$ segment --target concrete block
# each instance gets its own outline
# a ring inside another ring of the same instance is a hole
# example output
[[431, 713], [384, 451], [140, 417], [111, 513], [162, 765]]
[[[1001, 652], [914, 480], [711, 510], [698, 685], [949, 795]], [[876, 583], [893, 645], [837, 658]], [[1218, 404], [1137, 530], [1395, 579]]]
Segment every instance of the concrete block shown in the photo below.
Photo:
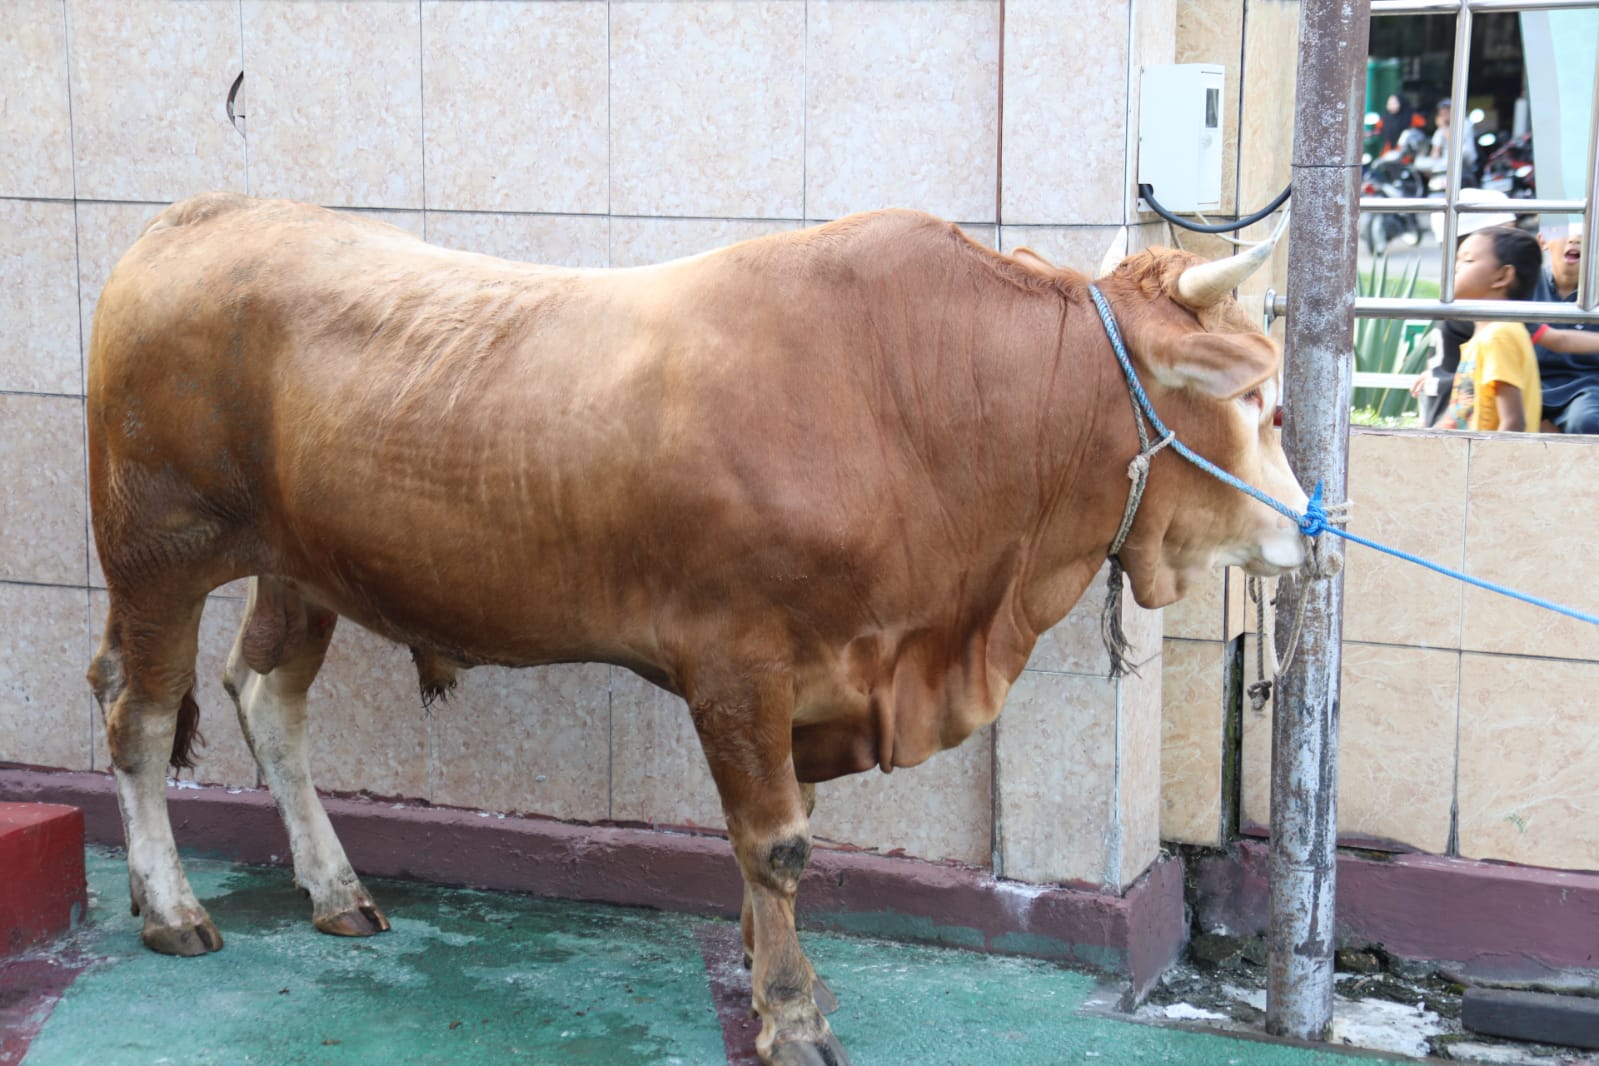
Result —
[[1599, 999], [1540, 992], [1471, 988], [1465, 992], [1462, 1003], [1462, 1026], [1475, 1032], [1531, 1042], [1599, 1049]]

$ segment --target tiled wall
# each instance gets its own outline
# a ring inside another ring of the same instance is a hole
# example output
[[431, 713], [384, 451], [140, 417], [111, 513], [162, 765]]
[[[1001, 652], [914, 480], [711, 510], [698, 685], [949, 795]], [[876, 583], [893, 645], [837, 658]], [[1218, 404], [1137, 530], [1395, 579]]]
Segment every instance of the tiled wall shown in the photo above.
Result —
[[[83, 358], [94, 301], [116, 259], [161, 205], [208, 187], [299, 198], [373, 214], [437, 243], [509, 257], [592, 268], [647, 263], [876, 206], [918, 206], [959, 222], [978, 240], [1007, 249], [1025, 244], [1064, 264], [1092, 271], [1127, 226], [1134, 249], [1164, 233], [1133, 210], [1129, 179], [1138, 65], [1175, 58], [1175, 0], [638, 0], [477, 3], [224, 0], [7, 0], [0, 26], [0, 433], [0, 761], [104, 770], [108, 759], [83, 678], [108, 602], [86, 525]], [[469, 671], [451, 701], [421, 710], [408, 653], [344, 624], [311, 697], [321, 786], [569, 818], [721, 827], [722, 816], [683, 706], [625, 672], [598, 666]], [[1160, 658], [1121, 684], [1106, 683], [1093, 602], [1044, 642], [999, 724], [917, 769], [823, 785], [814, 827], [819, 837], [998, 867], [1011, 877], [1122, 886], [1157, 855]], [[257, 779], [217, 677], [243, 607], [237, 584], [213, 595], [202, 624], [199, 698], [207, 741], [198, 779], [247, 786]], [[1158, 617], [1130, 611], [1126, 623], [1148, 655], [1159, 653]], [[230, 122], [224, 100], [241, 69], [246, 75]]]
[[[1358, 545], [1345, 556], [1345, 620], [1340, 713], [1339, 822], [1341, 836], [1435, 853], [1570, 869], [1599, 870], [1599, 638], [1591, 626], [1472, 587]], [[1592, 438], [1357, 431], [1350, 444], [1351, 531], [1473, 575], [1588, 612], [1599, 613], [1599, 587], [1586, 546], [1599, 496]], [[1167, 611], [1163, 836], [1203, 843], [1215, 843], [1221, 781], [1212, 759], [1223, 703], [1215, 634], [1241, 632], [1245, 619], [1226, 616], [1212, 605], [1201, 614]], [[1242, 822], [1257, 829], [1269, 824], [1270, 708], [1254, 713], [1244, 707], [1243, 727]], [[1235, 601], [1242, 583], [1229, 574], [1225, 597]], [[1196, 664], [1187, 672], [1171, 664], [1185, 659]], [[1244, 668], [1253, 678], [1252, 641]]]

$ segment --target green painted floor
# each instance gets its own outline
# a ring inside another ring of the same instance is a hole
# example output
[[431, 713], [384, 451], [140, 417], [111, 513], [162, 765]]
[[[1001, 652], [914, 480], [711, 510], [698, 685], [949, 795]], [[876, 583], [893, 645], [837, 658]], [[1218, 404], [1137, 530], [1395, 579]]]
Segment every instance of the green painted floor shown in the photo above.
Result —
[[[188, 857], [189, 878], [227, 938], [224, 951], [199, 959], [174, 959], [144, 951], [126, 905], [126, 875], [121, 852], [90, 849], [91, 918], [56, 954], [80, 952], [90, 960], [33, 1040], [24, 1066], [383, 1064], [718, 1064], [751, 1062], [747, 1048], [727, 1048], [701, 946], [709, 930], [722, 943], [733, 944], [732, 924], [673, 914], [377, 880], [367, 882], [393, 923], [392, 932], [362, 941], [319, 935], [287, 872]], [[1096, 989], [1096, 978], [1044, 963], [810, 932], [801, 939], [843, 1005], [830, 1019], [857, 1066], [953, 1063], [1001, 1066], [1072, 1063], [1298, 1064], [1351, 1062], [1338, 1053], [1142, 1025], [1079, 1010]], [[725, 979], [737, 962], [716, 964]]]

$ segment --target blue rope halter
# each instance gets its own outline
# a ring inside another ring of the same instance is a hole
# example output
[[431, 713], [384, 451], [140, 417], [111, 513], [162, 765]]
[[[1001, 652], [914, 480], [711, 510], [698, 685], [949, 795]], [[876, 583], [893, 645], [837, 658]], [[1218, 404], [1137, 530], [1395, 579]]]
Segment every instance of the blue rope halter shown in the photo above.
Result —
[[1241, 480], [1193, 451], [1176, 438], [1160, 420], [1131, 363], [1111, 309], [1097, 286], [1090, 285], [1088, 289], [1138, 408], [1159, 436], [1170, 439], [1171, 449], [1202, 470], [1271, 508], [1294, 522], [1301, 533], [1311, 538], [1327, 533], [1413, 563], [1468, 584], [1599, 626], [1599, 616], [1568, 607], [1448, 568], [1407, 552], [1386, 546], [1330, 524], [1323, 499], [1323, 485], [1318, 483], [1311, 494], [1305, 512], [1301, 513]]

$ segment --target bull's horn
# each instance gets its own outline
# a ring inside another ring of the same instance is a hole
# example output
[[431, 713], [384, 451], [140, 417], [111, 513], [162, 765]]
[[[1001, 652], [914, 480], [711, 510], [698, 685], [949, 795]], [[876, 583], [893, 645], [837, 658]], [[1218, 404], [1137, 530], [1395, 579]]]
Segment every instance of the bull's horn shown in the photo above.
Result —
[[1286, 211], [1270, 237], [1241, 253], [1212, 262], [1197, 264], [1184, 270], [1177, 280], [1177, 295], [1183, 303], [1195, 310], [1215, 305], [1270, 259], [1285, 228], [1289, 215]]

